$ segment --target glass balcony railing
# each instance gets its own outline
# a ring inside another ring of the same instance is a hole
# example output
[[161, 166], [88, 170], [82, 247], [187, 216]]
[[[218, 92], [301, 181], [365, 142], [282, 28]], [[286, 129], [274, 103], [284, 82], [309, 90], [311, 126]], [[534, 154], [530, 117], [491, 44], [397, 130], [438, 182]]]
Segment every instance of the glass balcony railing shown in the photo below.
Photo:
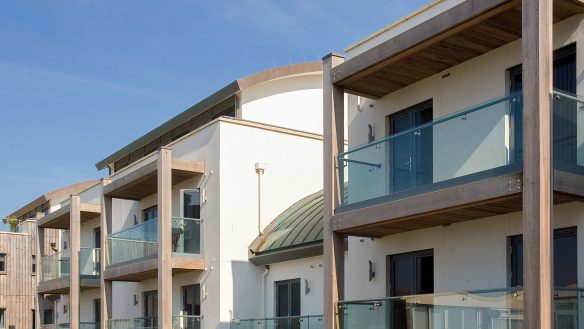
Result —
[[[117, 264], [147, 257], [155, 257], [158, 251], [157, 230], [157, 220], [153, 219], [139, 225], [108, 235], [107, 242], [109, 265]], [[202, 219], [197, 219], [173, 217], [171, 231], [171, 249], [174, 254], [178, 254], [182, 257], [196, 257], [202, 255]]]
[[66, 250], [61, 252], [46, 256], [41, 259], [42, 277], [42, 281], [47, 281], [70, 276], [70, 250]]
[[283, 317], [260, 319], [231, 320], [230, 329], [323, 329], [323, 315], [312, 315], [310, 316], [301, 316]]
[[398, 193], [417, 188], [426, 187], [458, 178], [471, 176], [502, 168], [510, 168], [512, 164], [520, 163], [521, 142], [515, 138], [515, 131], [521, 131], [522, 93], [514, 93], [438, 119], [433, 121], [351, 149], [338, 155], [340, 181], [345, 181], [343, 206], [378, 198], [386, 198]]
[[116, 319], [108, 320], [107, 325], [107, 329], [158, 329], [158, 324], [157, 317], [140, 317], [138, 318], [120, 319]]
[[200, 219], [173, 217], [172, 222], [172, 252], [174, 253], [190, 255], [202, 255], [202, 220]]
[[[488, 291], [419, 295], [370, 300], [350, 301], [338, 302], [338, 314], [342, 329], [375, 329], [379, 328], [396, 329], [406, 328], [419, 329], [442, 328], [461, 328], [470, 329], [489, 328], [508, 329], [523, 328], [523, 291], [519, 289], [503, 289]], [[584, 290], [578, 289], [556, 289], [554, 297], [554, 310], [555, 329], [569, 329], [584, 328], [579, 323], [579, 309], [583, 307], [584, 295]]]
[[100, 256], [100, 248], [81, 248], [79, 254], [80, 276], [90, 278], [99, 278], [101, 269], [100, 265], [101, 261]]
[[92, 322], [80, 322], [80, 324], [79, 328], [82, 329], [100, 329], [100, 323]]
[[172, 329], [201, 329], [202, 325], [203, 317], [201, 316], [179, 315], [174, 315], [173, 318], [172, 325]]
[[153, 219], [146, 222], [118, 232], [110, 234], [107, 239], [108, 264], [110, 265], [122, 263], [146, 257], [155, 257], [157, 254], [157, 221]]
[[40, 328], [43, 329], [69, 329], [70, 327], [71, 326], [67, 323], [64, 323], [60, 324], [41, 324]]
[[552, 99], [553, 125], [553, 149], [555, 168], [568, 171], [574, 171], [577, 173], [583, 173], [584, 163], [584, 135], [582, 132], [584, 125], [584, 98], [559, 91], [554, 91]]

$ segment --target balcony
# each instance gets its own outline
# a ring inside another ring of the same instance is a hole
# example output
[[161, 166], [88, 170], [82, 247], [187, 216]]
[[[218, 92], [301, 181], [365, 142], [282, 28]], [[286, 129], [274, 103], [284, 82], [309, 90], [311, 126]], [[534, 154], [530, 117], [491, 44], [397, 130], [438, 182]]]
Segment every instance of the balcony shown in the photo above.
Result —
[[[338, 155], [339, 179], [344, 197], [333, 218], [334, 229], [339, 232], [357, 235], [380, 236], [518, 211], [522, 210], [522, 94], [514, 93], [438, 119], [431, 122], [349, 150]], [[577, 133], [583, 123], [584, 99], [558, 92], [553, 94], [554, 129], [554, 203], [558, 204], [581, 199], [584, 195], [584, 141]]]
[[[384, 328], [394, 329], [405, 328], [419, 329], [438, 328], [465, 328], [469, 329], [488, 328], [510, 329], [523, 327], [523, 290], [514, 288], [507, 288], [498, 290], [420, 295], [368, 300], [338, 302], [338, 313], [341, 329]], [[557, 288], [554, 295], [555, 323], [555, 328], [579, 328], [579, 311], [584, 300], [584, 289], [564, 289]]]
[[[68, 294], [70, 287], [70, 269], [71, 263], [70, 259], [71, 253], [69, 249], [68, 250], [41, 258], [41, 281], [37, 288], [40, 293], [64, 294]], [[81, 291], [98, 288], [100, 285], [100, 248], [82, 248], [79, 252], [80, 280], [80, 287]]]
[[61, 324], [43, 324], [39, 327], [42, 329], [69, 329], [70, 327], [69, 323], [63, 323]]
[[[139, 225], [108, 235], [107, 244], [108, 268], [104, 276], [107, 279], [114, 279], [124, 281], [140, 281], [157, 276], [158, 239], [157, 235], [158, 231], [157, 218]], [[173, 274], [181, 273], [192, 270], [204, 270], [204, 263], [202, 253], [202, 228], [203, 220], [199, 219], [172, 217], [171, 244], [173, 268]]]
[[[157, 317], [140, 317], [142, 318], [117, 319], [109, 320], [107, 328], [110, 329], [158, 329], [158, 324]], [[203, 316], [175, 315], [172, 320], [172, 329], [198, 329], [202, 328]]]
[[82, 329], [100, 329], [100, 323], [92, 322], [80, 322], [80, 324], [79, 328]]
[[[283, 317], [259, 319], [233, 320], [231, 322], [230, 329], [323, 329], [323, 315], [312, 315], [310, 316], [301, 316]], [[366, 327], [358, 327], [361, 328], [368, 328]]]

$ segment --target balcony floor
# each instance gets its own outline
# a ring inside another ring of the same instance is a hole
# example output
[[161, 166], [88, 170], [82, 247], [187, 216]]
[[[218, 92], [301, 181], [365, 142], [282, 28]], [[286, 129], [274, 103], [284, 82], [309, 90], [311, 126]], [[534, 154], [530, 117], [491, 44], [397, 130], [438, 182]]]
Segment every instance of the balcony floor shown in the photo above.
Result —
[[[148, 257], [129, 262], [108, 266], [104, 273], [104, 279], [114, 281], [121, 281], [138, 282], [158, 277], [158, 259], [155, 257]], [[191, 271], [205, 271], [205, 266], [204, 259], [194, 258], [185, 258], [172, 256], [172, 274], [174, 275], [184, 273]]]
[[[54, 294], [69, 294], [70, 288], [70, 277], [61, 277], [61, 278], [45, 281], [40, 282], [37, 287], [37, 293]], [[83, 278], [83, 276], [80, 280], [80, 290], [83, 291], [100, 288], [98, 287], [102, 286], [99, 278]]]
[[[433, 189], [415, 189], [408, 191], [400, 199], [398, 194], [390, 197], [393, 199], [380, 199], [367, 201], [337, 209], [337, 213], [333, 217], [333, 227], [336, 232], [357, 236], [378, 237], [437, 226], [448, 225], [459, 222], [522, 211], [522, 184], [523, 176], [521, 172], [503, 174], [495, 176], [488, 176], [465, 183], [455, 184], [433, 184]], [[584, 201], [584, 175], [576, 174], [566, 171], [554, 170], [554, 204], [559, 204], [576, 201]]]

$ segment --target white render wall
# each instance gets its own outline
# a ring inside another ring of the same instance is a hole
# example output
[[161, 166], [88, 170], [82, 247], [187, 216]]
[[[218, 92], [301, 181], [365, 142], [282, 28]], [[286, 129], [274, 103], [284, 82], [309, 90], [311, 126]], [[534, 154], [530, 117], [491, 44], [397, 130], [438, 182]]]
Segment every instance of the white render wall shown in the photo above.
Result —
[[[266, 278], [266, 318], [275, 317], [275, 286], [276, 282], [285, 280], [300, 279], [301, 287], [301, 315], [322, 315], [324, 302], [323, 297], [323, 291], [324, 287], [323, 282], [324, 277], [323, 270], [323, 256], [317, 256], [293, 261], [271, 264], [269, 273]], [[306, 293], [306, 285], [307, 281], [310, 292]]]
[[232, 318], [253, 318], [261, 314], [258, 306], [262, 303], [259, 295], [262, 269], [248, 262], [248, 246], [258, 235], [257, 220], [258, 216], [257, 177], [255, 170], [255, 163], [266, 163], [266, 169], [261, 178], [262, 200], [262, 227], [294, 203], [306, 196], [322, 189], [322, 139], [314, 137], [301, 137], [283, 132], [278, 132], [261, 129], [252, 129], [243, 125], [225, 122], [221, 124], [221, 238], [219, 242], [221, 246], [220, 266], [221, 272], [221, 308], [220, 321], [226, 325]]
[[322, 72], [314, 72], [314, 73], [291, 76], [269, 81], [243, 90], [241, 96], [242, 119], [259, 122], [318, 134], [322, 134], [322, 108], [323, 100], [322, 87], [323, 81]]
[[[387, 285], [387, 256], [407, 252], [429, 249], [434, 249], [434, 292], [455, 292], [471, 290], [494, 289], [508, 287], [510, 283], [509, 246], [509, 237], [522, 233], [522, 213], [515, 213], [456, 223], [449, 226], [443, 226], [391, 235], [380, 239], [373, 239], [354, 237], [349, 237], [349, 250], [346, 268], [346, 300], [377, 298], [385, 297]], [[574, 202], [554, 207], [554, 228], [577, 227], [578, 255], [584, 255], [584, 204]], [[584, 283], [584, 259], [578, 256], [578, 287]], [[369, 282], [367, 268], [369, 259], [375, 264], [376, 278]]]

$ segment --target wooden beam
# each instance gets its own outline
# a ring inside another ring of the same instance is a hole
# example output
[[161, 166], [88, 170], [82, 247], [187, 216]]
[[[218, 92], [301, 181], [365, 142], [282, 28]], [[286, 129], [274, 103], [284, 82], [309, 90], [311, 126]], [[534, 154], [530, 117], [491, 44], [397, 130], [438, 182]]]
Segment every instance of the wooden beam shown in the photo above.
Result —
[[365, 226], [391, 220], [405, 221], [415, 217], [467, 207], [497, 199], [514, 196], [521, 193], [522, 181], [522, 173], [514, 173], [490, 178], [431, 192], [396, 200], [391, 202], [381, 203], [351, 211], [335, 214], [333, 218], [335, 232], [361, 226]]
[[79, 329], [80, 317], [80, 284], [79, 261], [80, 243], [81, 211], [81, 204], [79, 195], [70, 195], [69, 231], [70, 247], [70, 325], [70, 329]]
[[[151, 174], [156, 172], [157, 168], [157, 161], [152, 162], [147, 164], [140, 168], [136, 169], [129, 173], [124, 176], [112, 181], [108, 185], [104, 186], [104, 195], [110, 195], [115, 194], [115, 192], [123, 188], [128, 188], [132, 186], [140, 183], [141, 179]], [[134, 168], [127, 168], [124, 170], [131, 170]]]
[[107, 329], [108, 323], [112, 315], [112, 307], [113, 303], [112, 298], [112, 281], [105, 279], [104, 274], [109, 262], [108, 253], [108, 247], [107, 238], [108, 234], [112, 233], [112, 198], [105, 195], [104, 191], [106, 186], [112, 182], [109, 178], [104, 178], [101, 183], [102, 187], [101, 208], [101, 254], [100, 258], [101, 268], [101, 287], [100, 291], [101, 303], [101, 329]]
[[158, 222], [157, 220], [158, 230], [157, 234], [158, 240], [158, 324], [161, 328], [172, 328], [172, 263], [171, 234], [172, 212], [172, 152], [170, 148], [165, 147], [161, 147], [158, 152], [157, 166], [158, 168]]
[[344, 236], [334, 232], [332, 220], [334, 210], [340, 203], [342, 195], [341, 185], [343, 179], [338, 175], [337, 153], [344, 151], [344, 92], [342, 88], [334, 85], [332, 72], [333, 68], [339, 65], [344, 61], [343, 57], [335, 54], [330, 54], [323, 58], [323, 122], [324, 144], [323, 148], [324, 192], [323, 244], [324, 264], [324, 329], [331, 329], [340, 328], [337, 315], [337, 301], [344, 299]]
[[523, 115], [524, 183], [523, 199], [524, 269], [524, 328], [552, 329], [553, 325], [552, 248], [552, 202], [551, 125], [550, 97], [552, 90], [553, 51], [552, 47], [553, 13], [553, 0], [522, 0], [523, 64]]

